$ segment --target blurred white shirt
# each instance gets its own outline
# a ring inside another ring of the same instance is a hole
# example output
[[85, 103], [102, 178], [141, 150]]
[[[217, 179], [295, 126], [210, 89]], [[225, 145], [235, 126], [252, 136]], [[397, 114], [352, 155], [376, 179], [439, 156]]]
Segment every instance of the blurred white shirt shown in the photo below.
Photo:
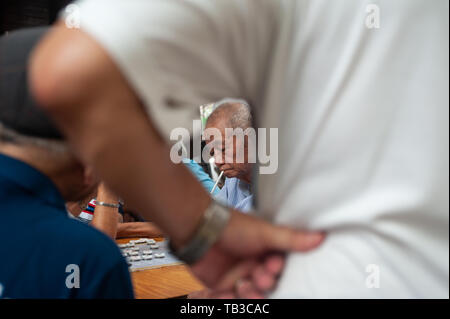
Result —
[[263, 217], [280, 224], [327, 231], [328, 235], [321, 247], [309, 253], [290, 253], [284, 273], [272, 297], [302, 298], [449, 297], [449, 181], [448, 132], [449, 128], [448, 1], [390, 0], [374, 1], [380, 10], [380, 28], [368, 28], [365, 23], [369, 14], [366, 10], [371, 1], [288, 0], [284, 1], [200, 0], [181, 1], [165, 0], [90, 0], [79, 2], [82, 29], [93, 36], [106, 49], [135, 89], [163, 134], [168, 138], [171, 129], [177, 127], [192, 128], [192, 119], [199, 118], [197, 106], [226, 97], [244, 98], [253, 105], [258, 127], [279, 127], [279, 168], [275, 175], [257, 175], [256, 204]]

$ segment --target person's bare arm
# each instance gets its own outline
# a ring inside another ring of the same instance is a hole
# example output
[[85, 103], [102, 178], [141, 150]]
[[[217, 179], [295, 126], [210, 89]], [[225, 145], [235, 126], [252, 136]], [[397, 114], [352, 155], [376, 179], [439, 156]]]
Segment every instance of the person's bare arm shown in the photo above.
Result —
[[152, 223], [148, 222], [128, 222], [124, 223], [119, 223], [117, 226], [117, 233], [116, 238], [137, 237], [162, 237], [163, 235], [162, 231], [158, 227]]
[[33, 55], [31, 66], [31, 85], [36, 97], [50, 114], [68, 139], [69, 143], [85, 163], [92, 166], [110, 187], [124, 199], [130, 207], [156, 223], [165, 233], [169, 234], [177, 247], [187, 241], [194, 231], [211, 199], [207, 193], [184, 166], [171, 163], [169, 155], [169, 147], [158, 134], [136, 95], [106, 52], [91, 38], [81, 31], [68, 29], [63, 26], [55, 28], [47, 34]]
[[[38, 101], [53, 118], [81, 159], [94, 167], [105, 182], [133, 208], [141, 213], [146, 219], [154, 221], [172, 240], [175, 247], [183, 246], [192, 236], [211, 200], [209, 195], [186, 167], [172, 163], [169, 156], [169, 148], [158, 133], [136, 95], [115, 64], [101, 46], [84, 32], [59, 26], [47, 35], [32, 56], [31, 65], [31, 87]], [[218, 241], [201, 260], [192, 267], [194, 271], [207, 285], [227, 289], [234, 280], [240, 265], [248, 259], [256, 258], [271, 251], [299, 251], [311, 249], [320, 243], [323, 236], [317, 233], [311, 234], [273, 225], [251, 216], [233, 210], [228, 224]], [[241, 275], [249, 274], [246, 267]]]

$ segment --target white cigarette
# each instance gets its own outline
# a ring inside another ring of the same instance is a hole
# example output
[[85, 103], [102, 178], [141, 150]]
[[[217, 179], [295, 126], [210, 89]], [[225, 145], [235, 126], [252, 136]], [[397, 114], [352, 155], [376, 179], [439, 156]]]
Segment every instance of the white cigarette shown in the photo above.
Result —
[[210, 193], [211, 194], [213, 194], [214, 191], [218, 185], [219, 182], [224, 172], [223, 170], [218, 177], [218, 178], [215, 184]]

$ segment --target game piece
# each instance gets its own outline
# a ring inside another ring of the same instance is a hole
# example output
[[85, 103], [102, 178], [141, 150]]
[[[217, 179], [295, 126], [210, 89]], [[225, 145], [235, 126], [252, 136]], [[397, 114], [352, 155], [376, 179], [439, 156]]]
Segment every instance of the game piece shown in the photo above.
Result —
[[130, 260], [133, 261], [140, 261], [141, 259], [141, 257], [139, 256], [134, 256], [130, 257]]
[[127, 256], [131, 264], [129, 268], [131, 272], [140, 270], [141, 269], [149, 269], [163, 266], [168, 265], [181, 264], [181, 262], [175, 257], [171, 255], [168, 249], [166, 240], [160, 241], [152, 243], [153, 241], [146, 238], [142, 244], [137, 243], [135, 247], [127, 248], [121, 251], [128, 251], [132, 253]]

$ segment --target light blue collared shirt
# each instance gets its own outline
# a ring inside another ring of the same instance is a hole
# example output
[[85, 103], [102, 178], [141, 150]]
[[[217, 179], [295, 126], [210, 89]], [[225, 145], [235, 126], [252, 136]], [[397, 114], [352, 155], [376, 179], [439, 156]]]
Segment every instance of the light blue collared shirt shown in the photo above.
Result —
[[250, 185], [244, 181], [237, 178], [227, 178], [223, 187], [219, 193], [216, 197], [217, 200], [226, 205], [234, 208], [239, 210], [243, 212], [248, 212], [252, 210], [253, 206], [253, 195], [250, 190]]

